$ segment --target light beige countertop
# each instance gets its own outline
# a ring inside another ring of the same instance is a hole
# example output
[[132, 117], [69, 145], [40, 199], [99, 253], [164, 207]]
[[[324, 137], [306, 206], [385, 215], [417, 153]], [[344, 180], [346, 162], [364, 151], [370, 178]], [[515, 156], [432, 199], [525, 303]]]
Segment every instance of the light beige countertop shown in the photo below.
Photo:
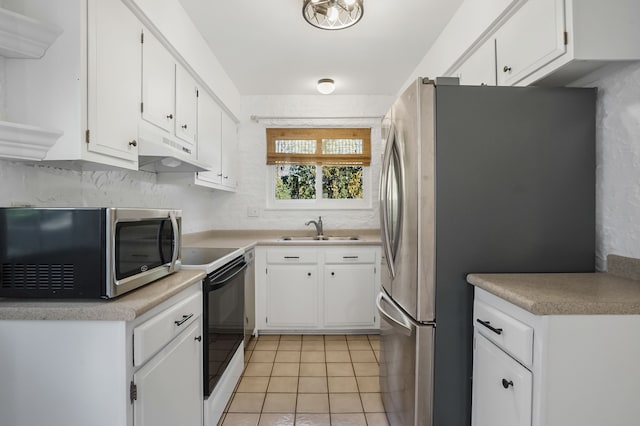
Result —
[[469, 274], [466, 279], [470, 284], [487, 291], [536, 315], [578, 315], [601, 314], [640, 314], [640, 260], [613, 255], [608, 255], [608, 272], [584, 273], [535, 273], [513, 274]]
[[117, 298], [109, 300], [40, 299], [20, 299], [0, 298], [0, 320], [75, 320], [118, 321], [130, 321], [136, 318], [205, 277], [204, 271], [194, 270], [182, 270], [151, 283]]
[[[20, 299], [0, 298], [0, 320], [83, 320], [128, 321], [132, 320], [205, 277], [204, 271], [194, 270], [181, 270], [171, 275], [117, 298], [109, 300], [63, 299]], [[351, 245], [349, 246], [377, 245], [381, 243], [379, 230], [370, 229], [366, 230], [344, 230], [326, 233], [333, 236], [359, 236], [360, 240], [344, 240], [322, 241], [307, 240], [301, 241], [280, 241], [283, 236], [314, 236], [311, 231], [273, 230], [236, 230], [210, 231], [183, 235], [182, 245], [186, 247], [241, 248], [247, 250], [257, 245], [310, 246]]]
[[327, 231], [325, 235], [334, 236], [358, 236], [360, 240], [341, 240], [321, 241], [311, 240], [281, 241], [282, 237], [286, 236], [301, 237], [311, 237], [315, 235], [312, 231], [280, 230], [215, 230], [183, 235], [182, 244], [185, 247], [237, 248], [243, 248], [247, 250], [258, 245], [267, 246], [296, 246], [300, 245], [311, 246], [346, 245], [354, 246], [361, 245], [381, 245], [380, 231], [376, 229], [360, 229], [352, 230]]

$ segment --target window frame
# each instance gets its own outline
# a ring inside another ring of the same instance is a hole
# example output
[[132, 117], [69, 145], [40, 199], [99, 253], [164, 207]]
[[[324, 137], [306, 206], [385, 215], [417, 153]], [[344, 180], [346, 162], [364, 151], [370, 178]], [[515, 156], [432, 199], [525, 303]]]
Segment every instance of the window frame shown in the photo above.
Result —
[[[373, 191], [371, 165], [371, 139], [372, 127], [339, 128], [267, 128], [267, 163], [266, 190], [267, 210], [288, 210], [292, 209], [301, 210], [341, 210], [372, 209]], [[316, 199], [281, 200], [276, 198], [276, 168], [283, 164], [297, 164], [314, 165], [316, 169], [316, 179], [315, 183]], [[363, 192], [363, 199], [328, 199], [322, 198], [322, 166], [358, 166], [363, 168], [362, 178]], [[318, 154], [323, 139], [346, 139], [357, 138], [363, 140], [363, 153], [354, 155], [347, 154], [343, 155]], [[275, 153], [275, 139], [282, 139], [297, 140], [303, 140], [316, 139], [316, 154], [302, 154], [296, 155]]]
[[370, 166], [363, 166], [363, 172], [362, 176], [363, 184], [363, 198], [359, 199], [328, 199], [322, 198], [322, 166], [316, 165], [316, 180], [315, 184], [316, 192], [316, 199], [302, 199], [286, 200], [276, 199], [275, 191], [276, 173], [276, 168], [279, 165], [268, 165], [267, 170], [266, 198], [268, 210], [287, 210], [291, 209], [302, 210], [347, 210], [368, 209], [372, 209], [372, 187]]

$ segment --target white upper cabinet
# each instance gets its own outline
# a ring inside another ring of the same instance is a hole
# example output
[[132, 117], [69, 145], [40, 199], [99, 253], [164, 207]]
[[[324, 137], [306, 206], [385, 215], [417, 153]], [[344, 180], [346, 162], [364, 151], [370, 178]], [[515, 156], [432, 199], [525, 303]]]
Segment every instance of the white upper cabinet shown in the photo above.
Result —
[[460, 78], [460, 84], [465, 85], [487, 85], [496, 86], [496, 60], [495, 43], [494, 39], [490, 39], [483, 44], [470, 56], [452, 74]]
[[597, 0], [528, 0], [496, 33], [498, 85], [545, 85], [556, 86], [570, 83], [609, 62], [640, 60], [640, 26], [636, 20], [629, 17], [640, 17], [640, 2], [625, 0], [610, 0], [605, 2]]
[[498, 85], [513, 85], [537, 69], [565, 53], [566, 49], [565, 41], [564, 0], [528, 0], [496, 33]]
[[43, 0], [25, 0], [20, 2], [7, 0], [6, 7], [15, 7], [31, 16], [43, 19], [64, 31], [40, 59], [6, 59], [6, 94], [7, 116], [10, 121], [61, 130], [65, 133], [48, 151], [44, 160], [55, 160], [60, 166], [83, 167], [94, 169], [117, 167], [137, 169], [137, 127], [133, 125], [139, 112], [140, 80], [140, 61], [139, 56], [141, 23], [121, 1], [73, 0], [54, 2]]
[[237, 159], [238, 155], [237, 132], [236, 124], [231, 117], [223, 113], [222, 118], [222, 184], [227, 187], [234, 188], [237, 186]]
[[[536, 85], [559, 86], [573, 82], [601, 66], [611, 62], [640, 60], [640, 26], [633, 17], [640, 16], [640, 2], [625, 0], [523, 0], [510, 3], [510, 9], [503, 12], [506, 18], [486, 30], [483, 36], [489, 38], [470, 54], [466, 53], [452, 67], [456, 67], [449, 75], [459, 76], [462, 84], [487, 84], [492, 75], [491, 69], [496, 73], [498, 85]], [[495, 42], [495, 53], [490, 53]]]
[[176, 90], [175, 99], [176, 103], [175, 116], [175, 132], [177, 137], [193, 147], [196, 145], [197, 127], [198, 89], [194, 78], [180, 65], [176, 65]]
[[204, 185], [208, 183], [220, 185], [222, 182], [222, 126], [221, 122], [222, 116], [222, 111], [220, 107], [208, 93], [203, 91], [199, 93], [198, 114], [198, 160], [210, 167], [210, 171], [197, 173], [196, 182], [200, 181]]
[[158, 40], [155, 36], [148, 31], [144, 31], [142, 47], [142, 118], [146, 121], [169, 133], [174, 133], [175, 113], [175, 86], [176, 66], [173, 57]]
[[[139, 45], [135, 41], [141, 28], [139, 21], [120, 1], [103, 2], [98, 0], [89, 2], [88, 71], [88, 128], [90, 132], [87, 147], [88, 151], [129, 161], [134, 168], [137, 162], [137, 150], [138, 102], [140, 90], [140, 66]], [[113, 26], [117, 23], [119, 31], [113, 31]]]

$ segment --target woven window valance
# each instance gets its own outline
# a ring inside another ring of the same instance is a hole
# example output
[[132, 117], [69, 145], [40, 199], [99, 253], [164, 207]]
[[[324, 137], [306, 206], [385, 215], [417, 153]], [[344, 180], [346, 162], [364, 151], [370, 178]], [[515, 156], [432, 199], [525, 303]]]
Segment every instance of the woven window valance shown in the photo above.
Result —
[[266, 132], [267, 136], [267, 165], [284, 164], [342, 165], [361, 166], [369, 166], [371, 159], [371, 128], [267, 128]]

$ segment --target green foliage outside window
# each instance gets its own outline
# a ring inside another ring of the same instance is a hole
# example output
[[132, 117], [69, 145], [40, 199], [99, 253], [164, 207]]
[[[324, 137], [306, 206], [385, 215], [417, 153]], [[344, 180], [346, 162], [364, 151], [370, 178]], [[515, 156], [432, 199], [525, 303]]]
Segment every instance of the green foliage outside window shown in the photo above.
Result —
[[276, 166], [276, 199], [284, 200], [299, 199], [316, 199], [315, 183], [316, 177], [316, 166], [310, 165], [285, 165], [283, 166]]
[[[363, 166], [331, 166], [317, 167], [313, 165], [293, 165], [282, 165], [276, 166], [275, 187], [275, 195], [277, 200], [293, 200], [316, 199], [316, 179], [322, 179], [322, 197], [326, 199], [363, 199]], [[321, 171], [321, 177], [315, 174]]]
[[322, 174], [323, 194], [324, 198], [333, 199], [363, 199], [363, 183], [362, 178], [363, 168], [360, 166], [326, 166], [322, 168]]

